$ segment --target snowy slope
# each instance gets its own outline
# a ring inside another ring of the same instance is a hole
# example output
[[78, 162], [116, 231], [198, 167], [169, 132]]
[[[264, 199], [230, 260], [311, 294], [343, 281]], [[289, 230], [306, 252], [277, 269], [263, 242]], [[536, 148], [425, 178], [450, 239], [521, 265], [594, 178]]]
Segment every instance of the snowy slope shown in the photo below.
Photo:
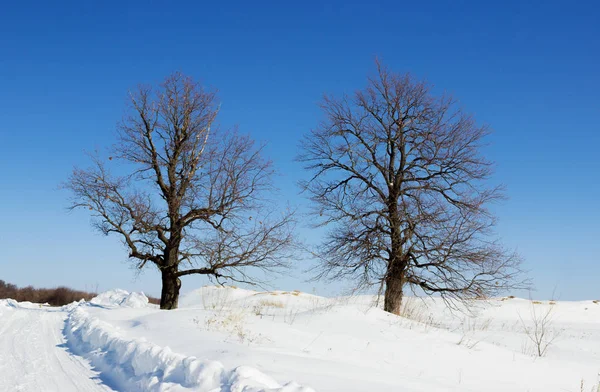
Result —
[[[89, 303], [81, 302], [58, 308], [0, 299], [0, 391], [189, 391], [214, 392], [407, 391], [411, 392], [454, 391], [549, 391], [598, 392], [598, 372], [600, 368], [600, 303], [596, 301], [566, 302], [534, 302], [516, 298], [476, 301], [472, 313], [451, 312], [439, 299], [405, 299], [404, 318], [391, 315], [374, 306], [372, 297], [345, 297], [329, 299], [299, 292], [258, 292], [234, 288], [206, 287], [182, 296], [178, 311], [161, 311], [142, 294], [115, 290], [100, 295]], [[550, 314], [546, 335], [554, 339], [543, 358], [537, 357], [523, 328], [531, 327], [532, 318]]]
[[[476, 314], [471, 316], [458, 312], [449, 312], [438, 299], [408, 300], [410, 319], [390, 315], [373, 306], [373, 297], [362, 297], [329, 299], [298, 292], [259, 292], [230, 288], [207, 287], [188, 294], [180, 300], [181, 310], [165, 312], [153, 308], [115, 309], [89, 308], [89, 314], [117, 327], [124, 336], [130, 339], [143, 337], [160, 346], [168, 346], [176, 353], [220, 361], [228, 370], [241, 366], [251, 366], [283, 383], [291, 379], [320, 391], [582, 391], [596, 391], [597, 375], [600, 368], [600, 305], [591, 301], [534, 304], [522, 299], [495, 300], [477, 303]], [[551, 334], [558, 334], [544, 358], [533, 357], [531, 344], [523, 331], [530, 321], [531, 311], [534, 307], [538, 314], [552, 307]]]

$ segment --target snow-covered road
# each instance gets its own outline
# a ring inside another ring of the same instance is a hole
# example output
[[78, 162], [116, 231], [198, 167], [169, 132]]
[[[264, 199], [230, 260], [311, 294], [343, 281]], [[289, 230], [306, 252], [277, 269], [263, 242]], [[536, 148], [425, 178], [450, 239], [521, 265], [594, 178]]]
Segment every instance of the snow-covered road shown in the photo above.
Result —
[[83, 358], [71, 354], [65, 346], [65, 340], [62, 333], [66, 312], [57, 310], [17, 308], [3, 312], [0, 316], [0, 391], [41, 392], [49, 392], [53, 391], [62, 392], [111, 391], [98, 377]]

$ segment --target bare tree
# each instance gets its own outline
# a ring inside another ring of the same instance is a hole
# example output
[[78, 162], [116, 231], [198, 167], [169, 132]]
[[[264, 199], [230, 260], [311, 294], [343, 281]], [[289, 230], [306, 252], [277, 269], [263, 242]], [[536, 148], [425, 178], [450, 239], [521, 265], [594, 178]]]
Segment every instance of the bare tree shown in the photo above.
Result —
[[189, 78], [179, 74], [173, 74], [157, 89], [141, 87], [131, 95], [130, 113], [118, 127], [119, 140], [108, 160], [118, 163], [117, 167], [124, 175], [112, 175], [105, 160], [93, 155], [93, 167], [87, 170], [75, 169], [66, 185], [73, 195], [71, 208], [88, 208], [95, 218], [95, 226], [105, 235], [116, 233], [122, 239], [138, 268], [155, 265], [162, 275], [161, 309], [177, 308], [182, 275], [201, 274], [217, 280], [226, 279], [240, 282], [255, 283], [257, 278], [248, 276], [247, 268], [252, 267], [269, 272], [284, 266], [293, 244], [292, 232], [294, 220], [292, 212], [276, 213], [264, 195], [273, 190], [271, 179], [273, 172], [271, 163], [261, 157], [262, 147], [256, 148], [251, 138], [232, 132], [218, 132], [215, 122], [218, 111], [215, 93], [204, 89]]
[[380, 294], [384, 292], [384, 310], [399, 314], [404, 286], [409, 285], [422, 289], [427, 294], [438, 293], [448, 300], [489, 295], [517, 284], [514, 279], [519, 271], [519, 259], [516, 254], [505, 251], [497, 241], [489, 238], [496, 220], [485, 206], [503, 196], [499, 187], [487, 188], [486, 183], [492, 173], [492, 164], [480, 155], [481, 140], [488, 134], [488, 128], [477, 125], [471, 117], [458, 109], [451, 98], [433, 96], [427, 84], [416, 81], [410, 76], [391, 73], [377, 63], [377, 77], [369, 79], [367, 88], [339, 99], [327, 95], [321, 105], [325, 119], [301, 142], [302, 152], [298, 158], [312, 174], [311, 179], [301, 184], [314, 203], [314, 213], [319, 219], [317, 225], [330, 228], [326, 239], [315, 253], [323, 262], [320, 277], [356, 279], [358, 289], [378, 284]]
[[546, 354], [549, 348], [554, 342], [561, 332], [556, 330], [553, 325], [553, 306], [549, 304], [545, 311], [536, 310], [536, 306], [542, 304], [538, 302], [530, 299], [531, 307], [530, 309], [531, 323], [527, 323], [519, 313], [519, 318], [524, 331], [528, 339], [533, 343], [535, 355], [542, 357]]

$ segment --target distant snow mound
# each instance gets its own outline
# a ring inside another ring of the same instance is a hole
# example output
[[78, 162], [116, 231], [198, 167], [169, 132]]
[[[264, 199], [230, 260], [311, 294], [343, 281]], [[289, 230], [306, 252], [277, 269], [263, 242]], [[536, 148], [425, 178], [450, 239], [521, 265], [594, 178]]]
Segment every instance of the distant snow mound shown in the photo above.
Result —
[[69, 312], [71, 311], [80, 305], [81, 304], [86, 302], [84, 301], [86, 300], [82, 299], [79, 301], [75, 301], [69, 304], [61, 306], [61, 310]]
[[2, 314], [1, 310], [4, 308], [5, 309], [15, 308], [19, 307], [18, 304], [19, 306], [18, 302], [13, 299], [0, 299], [0, 315]]
[[16, 300], [12, 299], [8, 298], [10, 299], [1, 299], [0, 302], [0, 306], [14, 308], [18, 307], [18, 303]]
[[90, 303], [97, 305], [106, 306], [119, 306], [120, 304], [129, 294], [126, 290], [118, 289], [113, 289], [115, 290], [110, 290], [102, 293], [95, 297], [90, 300]]
[[120, 303], [119, 305], [123, 307], [136, 308], [140, 308], [147, 307], [148, 303], [148, 299], [143, 292], [132, 292], [127, 295]]
[[18, 308], [35, 309], [40, 308], [41, 304], [29, 302], [30, 301], [25, 301], [19, 302], [13, 299], [8, 298], [10, 299], [1, 299], [0, 302], [0, 308]]
[[102, 293], [90, 300], [90, 303], [101, 306], [110, 307], [121, 307], [140, 308], [148, 306], [148, 298], [142, 293], [135, 292], [129, 293], [128, 291], [120, 289], [114, 289]]

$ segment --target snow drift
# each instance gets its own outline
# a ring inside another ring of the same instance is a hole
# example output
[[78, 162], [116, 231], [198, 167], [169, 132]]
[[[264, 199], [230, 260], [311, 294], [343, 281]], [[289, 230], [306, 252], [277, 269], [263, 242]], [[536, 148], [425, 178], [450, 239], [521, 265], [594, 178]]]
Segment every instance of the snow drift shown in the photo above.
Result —
[[[215, 392], [314, 392], [311, 388], [303, 387], [294, 382], [282, 385], [253, 367], [242, 366], [227, 371], [220, 362], [189, 357], [172, 352], [168, 347], [161, 347], [141, 339], [124, 339], [115, 327], [90, 315], [82, 306], [74, 307], [67, 318], [64, 331], [70, 348], [74, 353], [86, 357], [101, 372], [106, 384], [130, 391], [182, 391]], [[110, 292], [92, 303], [113, 304], [118, 301], [122, 306], [139, 305], [139, 297], [121, 292]]]
[[3, 311], [13, 308], [16, 308], [18, 305], [17, 301], [16, 301], [12, 299], [0, 299], [0, 317], [3, 313]]
[[107, 307], [119, 307], [142, 308], [148, 306], [148, 299], [144, 293], [139, 293], [135, 292], [129, 293], [128, 291], [120, 289], [114, 289], [102, 293], [90, 300], [91, 304]]
[[18, 303], [16, 300], [12, 299], [0, 299], [0, 308], [4, 307], [5, 308], [14, 308], [18, 307]]

